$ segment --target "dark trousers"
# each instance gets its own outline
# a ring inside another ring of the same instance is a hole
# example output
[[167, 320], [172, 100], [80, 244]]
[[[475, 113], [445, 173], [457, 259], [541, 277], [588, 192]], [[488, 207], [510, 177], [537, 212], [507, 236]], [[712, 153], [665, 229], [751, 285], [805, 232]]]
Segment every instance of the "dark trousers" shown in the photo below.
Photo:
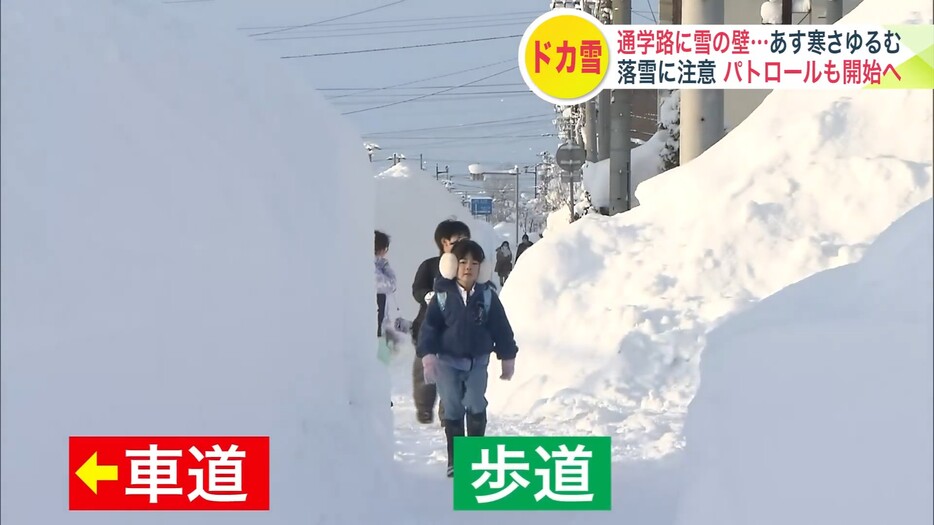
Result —
[[376, 294], [377, 302], [378, 316], [377, 318], [378, 322], [377, 335], [378, 337], [382, 336], [382, 328], [383, 322], [385, 318], [385, 308], [386, 304], [387, 296], [386, 294]]

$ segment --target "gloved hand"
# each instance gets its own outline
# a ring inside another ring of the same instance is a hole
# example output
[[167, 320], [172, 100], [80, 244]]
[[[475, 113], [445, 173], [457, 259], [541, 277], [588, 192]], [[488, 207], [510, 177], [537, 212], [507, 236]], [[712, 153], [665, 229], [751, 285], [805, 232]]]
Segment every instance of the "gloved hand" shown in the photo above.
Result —
[[502, 373], [500, 379], [504, 380], [509, 381], [513, 376], [515, 368], [515, 359], [510, 359], [506, 360], [502, 360], [501, 363]]
[[424, 379], [426, 384], [436, 384], [438, 377], [438, 359], [436, 354], [428, 354], [422, 358], [423, 372]]
[[397, 318], [394, 323], [394, 327], [397, 332], [408, 334], [412, 333], [412, 322], [402, 318]]

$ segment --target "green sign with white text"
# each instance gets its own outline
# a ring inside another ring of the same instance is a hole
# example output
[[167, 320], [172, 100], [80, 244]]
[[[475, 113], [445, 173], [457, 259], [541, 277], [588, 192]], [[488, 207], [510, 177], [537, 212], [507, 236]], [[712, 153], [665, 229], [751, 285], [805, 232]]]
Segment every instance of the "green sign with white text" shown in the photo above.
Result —
[[574, 511], [597, 510], [611, 510], [611, 437], [490, 437], [455, 437], [454, 480], [454, 510], [565, 510]]

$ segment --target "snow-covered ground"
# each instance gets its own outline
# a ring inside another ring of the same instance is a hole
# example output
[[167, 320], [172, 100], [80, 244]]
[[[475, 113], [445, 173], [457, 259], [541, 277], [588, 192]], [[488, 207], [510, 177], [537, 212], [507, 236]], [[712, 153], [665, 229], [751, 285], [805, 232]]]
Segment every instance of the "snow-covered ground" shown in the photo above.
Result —
[[791, 523], [866, 525], [882, 524], [923, 525], [932, 523], [934, 395], [932, 391], [934, 292], [934, 206], [930, 200], [916, 207], [880, 235], [858, 263], [822, 272], [780, 291], [749, 310], [728, 320], [710, 334], [701, 365], [702, 381], [687, 418], [687, 488], [681, 504], [681, 525], [783, 525]]
[[[697, 388], [701, 356], [707, 333], [724, 318], [814, 273], [859, 260], [865, 247], [900, 215], [932, 195], [932, 98], [928, 91], [803, 92], [776, 91], [737, 128], [697, 160], [640, 184], [637, 193], [641, 206], [618, 217], [589, 216], [567, 227], [551, 229], [516, 269], [501, 295], [515, 328], [520, 349], [514, 381], [490, 384], [491, 414], [518, 418], [553, 433], [613, 435], [618, 458], [660, 458], [684, 447], [682, 430], [686, 409]], [[866, 1], [842, 22], [931, 23], [933, 7], [925, 1]]]

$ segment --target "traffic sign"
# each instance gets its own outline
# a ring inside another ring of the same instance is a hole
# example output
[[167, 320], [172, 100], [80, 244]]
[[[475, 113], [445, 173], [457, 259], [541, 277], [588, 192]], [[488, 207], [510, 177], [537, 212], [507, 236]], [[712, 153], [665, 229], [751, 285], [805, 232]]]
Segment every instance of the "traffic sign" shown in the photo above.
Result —
[[586, 150], [581, 146], [574, 143], [563, 143], [557, 150], [555, 156], [555, 160], [559, 167], [568, 172], [574, 172], [581, 169], [586, 160]]
[[470, 206], [471, 214], [476, 216], [485, 215], [492, 215], [493, 209], [493, 201], [492, 197], [472, 197], [470, 200]]

